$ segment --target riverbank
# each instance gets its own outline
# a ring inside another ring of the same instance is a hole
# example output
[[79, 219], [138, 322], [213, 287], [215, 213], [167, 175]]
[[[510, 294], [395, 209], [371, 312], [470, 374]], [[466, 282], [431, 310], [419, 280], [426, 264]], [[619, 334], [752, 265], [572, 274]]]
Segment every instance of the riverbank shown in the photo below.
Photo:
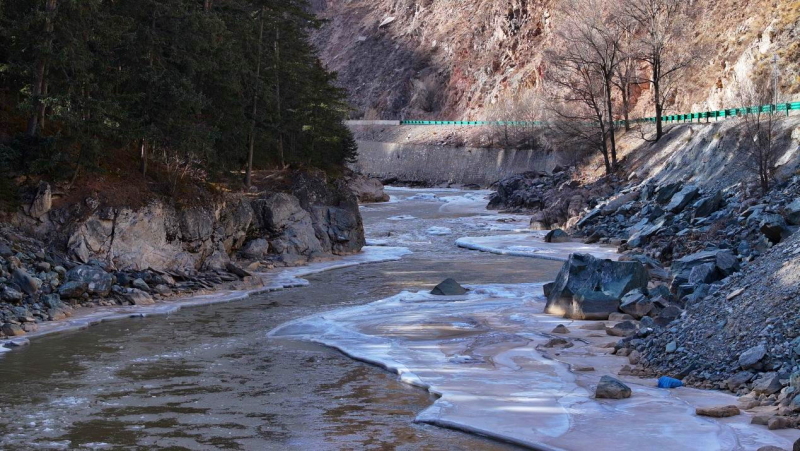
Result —
[[172, 314], [184, 308], [197, 307], [243, 300], [252, 296], [290, 288], [304, 286], [309, 283], [303, 277], [323, 272], [363, 264], [397, 260], [410, 253], [408, 249], [400, 247], [368, 247], [362, 249], [362, 253], [343, 257], [337, 260], [312, 263], [301, 267], [277, 269], [271, 272], [253, 274], [259, 281], [255, 288], [240, 290], [222, 290], [146, 305], [114, 306], [87, 308], [74, 308], [70, 317], [41, 324], [37, 330], [19, 338], [0, 339], [0, 353], [22, 347], [30, 344], [30, 340], [47, 335], [81, 329], [106, 322], [132, 318]]
[[[695, 416], [695, 408], [736, 404], [736, 396], [688, 388], [669, 390], [656, 388], [656, 381], [624, 375], [628, 359], [611, 354], [618, 338], [605, 332], [618, 322], [570, 321], [542, 313], [544, 300], [540, 284], [472, 285], [467, 296], [437, 296], [424, 292], [406, 292], [363, 306], [350, 307], [289, 322], [269, 333], [274, 338], [308, 340], [330, 346], [358, 360], [374, 364], [398, 375], [400, 380], [439, 396], [432, 406], [418, 414], [416, 421], [459, 429], [538, 449], [580, 449], [615, 450], [624, 442], [626, 447], [651, 450], [655, 443], [660, 450], [754, 450], [771, 444], [788, 450], [800, 436], [800, 430], [767, 431], [765, 427], [750, 425], [751, 413], [723, 420]], [[598, 400], [592, 395], [601, 375], [618, 375], [634, 389], [629, 400]], [[566, 325], [566, 333], [554, 330], [557, 325]]]

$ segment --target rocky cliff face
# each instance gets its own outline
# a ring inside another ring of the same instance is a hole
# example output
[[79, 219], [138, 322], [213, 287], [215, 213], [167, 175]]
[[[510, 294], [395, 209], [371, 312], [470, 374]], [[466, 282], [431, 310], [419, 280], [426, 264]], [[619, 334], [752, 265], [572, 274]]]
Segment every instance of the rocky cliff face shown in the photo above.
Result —
[[63, 247], [69, 257], [79, 262], [101, 261], [116, 269], [124, 271], [159, 270], [202, 270], [223, 268], [232, 256], [242, 252], [252, 259], [268, 259], [279, 264], [296, 265], [312, 259], [358, 252], [364, 244], [363, 227], [356, 198], [343, 181], [329, 182], [322, 173], [296, 173], [285, 192], [263, 192], [256, 195], [229, 194], [207, 205], [179, 209], [160, 200], [154, 200], [142, 208], [114, 208], [100, 206], [90, 198], [78, 203], [51, 210], [39, 207], [52, 203], [46, 197], [50, 187], [41, 187], [29, 209], [15, 217], [15, 225], [39, 238], [53, 243], [56, 248]]
[[[556, 36], [562, 21], [558, 10], [563, 6], [561, 0], [476, 0], [468, 2], [423, 0], [315, 0], [314, 11], [328, 21], [314, 37], [322, 59], [330, 68], [339, 72], [341, 83], [348, 89], [361, 117], [369, 119], [440, 117], [478, 120], [490, 117], [505, 100], [518, 100], [540, 91], [547, 66], [543, 59], [544, 50], [559, 46]], [[692, 33], [688, 35], [686, 45], [702, 51], [701, 62], [691, 69], [682, 80], [671, 112], [739, 107], [734, 80], [748, 78], [753, 72], [770, 69], [772, 54], [779, 55], [782, 74], [781, 93], [790, 96], [800, 93], [800, 11], [795, 2], [711, 0], [690, 3]], [[649, 86], [643, 84], [633, 92], [637, 105], [633, 116], [651, 115]]]

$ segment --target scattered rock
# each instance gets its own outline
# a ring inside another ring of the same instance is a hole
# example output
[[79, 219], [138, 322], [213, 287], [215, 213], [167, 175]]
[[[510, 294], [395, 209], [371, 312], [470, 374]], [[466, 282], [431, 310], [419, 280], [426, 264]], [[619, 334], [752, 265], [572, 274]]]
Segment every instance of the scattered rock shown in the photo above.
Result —
[[458, 296], [466, 294], [468, 291], [452, 278], [447, 278], [431, 290], [431, 294], [435, 295], [446, 296]]
[[568, 334], [569, 333], [569, 329], [565, 326], [561, 324], [558, 324], [552, 331], [552, 333], [564, 334]]
[[595, 397], [601, 399], [622, 399], [631, 397], [632, 392], [629, 387], [619, 380], [610, 376], [603, 376], [598, 384], [596, 388]]
[[762, 345], [758, 345], [749, 349], [740, 355], [738, 361], [740, 367], [744, 370], [752, 369], [757, 367], [760, 361], [765, 357], [766, 353], [766, 348]]
[[547, 243], [560, 243], [569, 241], [569, 235], [561, 229], [550, 230], [545, 236], [543, 240]]
[[635, 334], [637, 330], [636, 326], [633, 322], [629, 321], [624, 321], [614, 325], [614, 326], [606, 329], [606, 333], [611, 336], [623, 337], [627, 337]]
[[131, 288], [130, 290], [122, 294], [122, 297], [131, 304], [139, 306], [146, 305], [151, 305], [155, 303], [154, 299], [152, 297], [149, 293], [135, 288]]
[[0, 328], [0, 332], [8, 336], [20, 336], [25, 334], [25, 331], [19, 325], [10, 323], [4, 323]]
[[787, 429], [795, 427], [795, 421], [791, 418], [783, 416], [774, 416], [770, 418], [767, 424], [767, 428], [770, 430], [774, 430]]
[[700, 407], [696, 408], [696, 415], [703, 416], [718, 418], [723, 418], [735, 416], [741, 414], [740, 410], [737, 406], [731, 405], [726, 406]]
[[764, 215], [759, 225], [759, 229], [769, 241], [775, 244], [779, 243], [790, 235], [791, 235], [791, 231], [783, 217], [777, 214], [771, 214], [767, 215]]
[[37, 281], [35, 278], [30, 276], [25, 270], [21, 269], [15, 269], [12, 274], [11, 278], [12, 282], [19, 286], [22, 291], [23, 292], [28, 295], [33, 295], [37, 292], [41, 285], [41, 281]]

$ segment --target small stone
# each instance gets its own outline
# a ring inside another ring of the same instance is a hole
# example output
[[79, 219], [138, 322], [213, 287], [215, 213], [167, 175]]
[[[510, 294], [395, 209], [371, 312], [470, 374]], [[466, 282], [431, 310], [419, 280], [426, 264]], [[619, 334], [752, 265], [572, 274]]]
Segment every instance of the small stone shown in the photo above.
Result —
[[607, 328], [606, 327], [605, 323], [601, 322], [590, 322], [592, 323], [585, 324], [579, 327], [582, 330], [599, 331], [603, 331]]
[[561, 324], [557, 325], [552, 331], [552, 333], [563, 334], [567, 334], [570, 332], [567, 327]]
[[553, 338], [543, 345], [546, 348], [551, 348], [555, 347], [562, 346], [566, 348], [574, 346], [573, 343], [566, 339], [562, 338]]
[[595, 397], [601, 399], [623, 399], [631, 397], [632, 391], [629, 387], [619, 380], [610, 376], [603, 376], [598, 384], [596, 388]]
[[665, 348], [666, 353], [674, 353], [677, 349], [677, 344], [675, 341], [671, 341], [673, 342], [668, 343]]
[[30, 345], [30, 341], [28, 339], [24, 338], [19, 338], [21, 339], [13, 339], [8, 341], [4, 343], [3, 344], [4, 347], [10, 349], [27, 346]]
[[746, 371], [741, 371], [730, 377], [726, 382], [728, 389], [733, 392], [750, 381], [753, 377], [753, 373]]
[[702, 407], [696, 408], [696, 414], [700, 416], [705, 416], [717, 418], [722, 418], [735, 416], [741, 414], [740, 410], [737, 406], [731, 405], [724, 406]]
[[779, 374], [775, 372], [770, 372], [762, 375], [753, 385], [753, 390], [758, 394], [772, 395], [779, 392], [783, 387], [781, 383]]
[[612, 327], [606, 329], [606, 333], [611, 336], [624, 337], [630, 336], [636, 333], [636, 325], [631, 321], [624, 321], [617, 324]]
[[633, 365], [638, 365], [641, 360], [641, 353], [638, 351], [634, 351], [629, 354], [629, 363]]
[[618, 321], [630, 321], [634, 320], [634, 317], [628, 314], [616, 312], [609, 314], [609, 321], [617, 322]]
[[575, 365], [571, 368], [576, 372], [591, 372], [595, 371], [595, 368], [591, 366], [581, 365]]
[[135, 278], [131, 283], [132, 287], [142, 291], [146, 291], [149, 292], [150, 288], [148, 284], [141, 278]]
[[131, 288], [129, 292], [122, 294], [123, 298], [131, 304], [139, 306], [144, 305], [151, 305], [155, 303], [155, 302], [150, 294], [144, 291], [135, 288]]
[[740, 288], [731, 292], [726, 296], [726, 300], [730, 300], [742, 294], [745, 290], [744, 288]]

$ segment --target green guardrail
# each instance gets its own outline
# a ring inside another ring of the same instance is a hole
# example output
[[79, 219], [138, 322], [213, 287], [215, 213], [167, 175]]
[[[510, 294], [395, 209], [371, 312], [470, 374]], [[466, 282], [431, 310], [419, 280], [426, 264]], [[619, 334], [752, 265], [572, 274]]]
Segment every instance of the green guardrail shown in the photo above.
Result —
[[[690, 123], [724, 119], [732, 117], [738, 117], [749, 114], [764, 113], [784, 113], [787, 117], [792, 110], [800, 110], [800, 102], [783, 103], [728, 109], [724, 110], [662, 116], [662, 123]], [[533, 127], [547, 125], [546, 121], [450, 121], [428, 120], [402, 120], [400, 125], [444, 125], [467, 126], [500, 126]], [[648, 123], [656, 123], [656, 117], [647, 117], [628, 120], [631, 124]], [[619, 120], [614, 122], [615, 126], [624, 126], [625, 120]]]

